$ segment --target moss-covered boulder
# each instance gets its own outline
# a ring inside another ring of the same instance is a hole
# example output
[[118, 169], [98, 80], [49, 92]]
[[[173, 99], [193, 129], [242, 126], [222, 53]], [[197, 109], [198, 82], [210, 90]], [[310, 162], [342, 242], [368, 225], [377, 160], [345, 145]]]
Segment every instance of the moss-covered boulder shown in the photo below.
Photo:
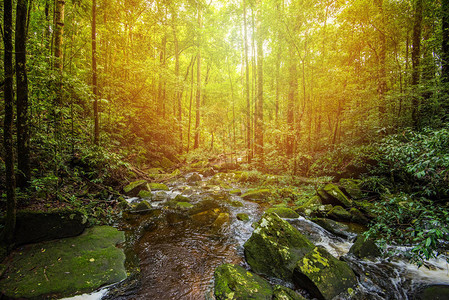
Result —
[[241, 196], [242, 198], [246, 200], [257, 201], [267, 201], [269, 197], [272, 194], [270, 189], [257, 189], [259, 190], [254, 190], [248, 191]]
[[249, 214], [243, 213], [238, 213], [236, 217], [237, 217], [238, 220], [245, 222], [249, 221], [250, 219], [248, 215]]
[[192, 201], [191, 198], [181, 195], [177, 195], [173, 200], [176, 202], [190, 202]]
[[339, 180], [339, 185], [343, 191], [347, 194], [353, 199], [360, 199], [364, 197], [364, 194], [361, 188], [361, 180], [353, 179], [349, 179], [343, 178]]
[[116, 248], [115, 245], [124, 241], [124, 233], [108, 226], [99, 226], [87, 229], [82, 235], [75, 237], [48, 242], [34, 244], [23, 248], [19, 251], [13, 252], [9, 258], [9, 266], [7, 272], [0, 282], [0, 289], [5, 296], [13, 298], [46, 298], [42, 295], [56, 295], [63, 296], [83, 292], [92, 291], [101, 286], [114, 283], [126, 279], [126, 271], [124, 267], [125, 256], [122, 249]]
[[150, 203], [148, 201], [144, 200], [135, 205], [132, 210], [134, 212], [141, 213], [146, 212], [152, 209], [152, 207]]
[[337, 185], [333, 184], [328, 184], [323, 188], [319, 189], [317, 192], [323, 204], [330, 204], [336, 206], [336, 205], [341, 206], [348, 208], [353, 206], [353, 202], [341, 191]]
[[314, 218], [311, 220], [326, 230], [337, 236], [339, 236], [344, 238], [348, 238], [352, 235], [349, 233], [350, 229], [348, 225], [329, 219], [325, 218]]
[[379, 257], [381, 256], [381, 252], [379, 248], [378, 248], [373, 239], [368, 239], [363, 235], [358, 235], [356, 240], [348, 252], [358, 257], [363, 259], [366, 258], [374, 258]]
[[351, 220], [352, 222], [364, 225], [366, 225], [369, 223], [369, 219], [358, 209], [354, 207], [350, 209], [349, 212], [351, 215]]
[[228, 203], [233, 207], [243, 207], [244, 205], [243, 203], [237, 200], [229, 200]]
[[229, 192], [230, 194], [235, 195], [241, 195], [241, 190], [239, 189], [231, 189]]
[[16, 232], [14, 240], [16, 246], [27, 244], [75, 236], [81, 234], [87, 226], [87, 219], [80, 211], [64, 209], [50, 212], [20, 211], [17, 212], [16, 223]]
[[150, 190], [155, 191], [168, 191], [169, 189], [167, 185], [160, 183], [148, 183], [148, 185], [150, 189]]
[[230, 217], [229, 213], [228, 213], [222, 212], [224, 213], [220, 213], [212, 225], [212, 228], [215, 230], [219, 230], [228, 225], [229, 225], [230, 221]]
[[284, 218], [298, 218], [299, 216], [300, 215], [291, 209], [286, 207], [273, 207], [268, 209], [264, 212], [269, 213], [276, 213], [279, 217]]
[[166, 192], [162, 191], [157, 191], [153, 196], [152, 200], [155, 201], [165, 201], [169, 199], [169, 195]]
[[420, 300], [445, 300], [449, 299], [449, 285], [430, 285], [422, 289], [417, 293], [413, 299]]
[[352, 289], [357, 283], [356, 276], [350, 267], [346, 263], [335, 258], [323, 248], [319, 247], [315, 247], [315, 248], [298, 261], [294, 271], [294, 281], [301, 287], [307, 290], [315, 298], [329, 300], [344, 292], [347, 292], [348, 289]]
[[307, 300], [303, 296], [288, 288], [280, 285], [275, 285], [273, 288], [273, 300]]
[[202, 180], [202, 178], [198, 173], [194, 173], [187, 178], [187, 183], [192, 184], [196, 183], [197, 182]]
[[174, 167], [175, 163], [173, 162], [169, 159], [165, 157], [164, 156], [160, 162], [161, 167], [165, 169], [168, 169]]
[[351, 221], [352, 217], [352, 216], [347, 210], [340, 206], [334, 206], [328, 213], [328, 217], [334, 220], [339, 221], [343, 221], [343, 222], [347, 221]]
[[151, 191], [146, 190], [142, 190], [140, 191], [139, 192], [137, 196], [140, 198], [145, 199], [150, 199], [152, 198], [152, 194]]
[[183, 209], [189, 209], [193, 207], [194, 207], [194, 205], [188, 202], [176, 202], [176, 208]]
[[127, 185], [123, 188], [124, 193], [129, 196], [134, 197], [138, 195], [141, 190], [151, 191], [151, 189], [146, 180], [139, 180], [132, 182]]
[[294, 269], [297, 261], [314, 248], [314, 245], [294, 227], [274, 213], [265, 213], [262, 217], [256, 224], [256, 228], [250, 238], [244, 245], [244, 251], [247, 262], [255, 272], [280, 278], [286, 280], [291, 280]]
[[240, 266], [228, 264], [224, 264], [218, 267], [217, 267], [214, 273], [214, 294], [217, 300], [228, 300], [237, 299], [241, 300], [246, 299], [272, 300], [273, 292], [271, 285], [261, 277], [248, 271]]

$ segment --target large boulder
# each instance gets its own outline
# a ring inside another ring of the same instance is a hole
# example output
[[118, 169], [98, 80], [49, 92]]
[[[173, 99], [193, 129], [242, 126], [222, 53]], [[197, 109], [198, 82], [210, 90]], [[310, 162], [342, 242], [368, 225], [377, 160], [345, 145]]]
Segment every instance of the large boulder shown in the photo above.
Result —
[[138, 196], [139, 192], [142, 191], [151, 191], [151, 189], [149, 185], [146, 180], [139, 180], [132, 182], [125, 186], [123, 189], [124, 192], [127, 196], [134, 197]]
[[336, 205], [342, 206], [346, 208], [349, 208], [353, 206], [353, 204], [352, 200], [347, 197], [339, 188], [337, 185], [333, 184], [327, 184], [326, 186], [318, 190], [317, 192], [322, 201], [323, 204], [330, 204], [335, 206]]
[[340, 206], [334, 206], [328, 213], [328, 217], [334, 220], [339, 221], [346, 222], [351, 221], [352, 217], [352, 216], [347, 210]]
[[329, 300], [344, 292], [346, 292], [357, 284], [357, 280], [355, 275], [351, 268], [346, 263], [335, 258], [323, 248], [319, 247], [315, 247], [315, 248], [298, 261], [294, 270], [294, 281], [301, 287], [307, 290], [315, 298]]
[[160, 183], [148, 183], [148, 185], [150, 189], [150, 190], [155, 191], [168, 191], [169, 189], [167, 185]]
[[343, 178], [345, 179], [340, 179], [339, 184], [340, 188], [341, 186], [342, 191], [346, 192], [352, 199], [359, 199], [363, 198], [364, 194], [360, 187], [361, 185], [361, 180]]
[[267, 201], [269, 197], [271, 194], [271, 190], [269, 189], [257, 189], [259, 190], [254, 190], [248, 191], [241, 196], [242, 198], [246, 200], [257, 201]]
[[81, 234], [87, 226], [87, 219], [81, 212], [73, 210], [57, 210], [50, 212], [18, 211], [16, 219], [16, 230], [14, 244], [18, 246], [25, 244], [34, 243], [51, 240], [75, 236]]
[[307, 300], [303, 296], [288, 288], [280, 285], [275, 285], [273, 288], [273, 300]]
[[255, 272], [280, 278], [286, 280], [291, 280], [296, 263], [300, 259], [314, 248], [314, 245], [294, 227], [274, 213], [267, 213], [259, 220], [252, 235], [244, 245], [244, 251], [247, 262]]
[[363, 259], [366, 258], [374, 258], [379, 257], [381, 256], [381, 252], [380, 250], [375, 243], [376, 242], [372, 239], [367, 239], [362, 235], [358, 235], [356, 240], [348, 252], [358, 257]]
[[345, 224], [329, 219], [325, 218], [313, 218], [312, 221], [320, 226], [326, 230], [337, 236], [339, 236], [343, 238], [348, 238], [355, 235], [349, 232], [350, 230], [349, 226]]
[[249, 299], [272, 300], [273, 292], [271, 285], [261, 277], [248, 271], [241, 266], [228, 264], [224, 264], [216, 268], [214, 275], [215, 284], [214, 289], [214, 293], [217, 300]]
[[449, 299], [449, 285], [429, 285], [431, 286], [427, 286], [417, 293], [413, 299], [420, 300], [445, 300]]
[[124, 233], [108, 226], [99, 226], [86, 229], [82, 235], [74, 237], [30, 245], [12, 253], [9, 259], [10, 263], [7, 272], [0, 282], [0, 289], [5, 296], [13, 298], [51, 299], [46, 295], [55, 295], [64, 296], [82, 292], [89, 292], [103, 286], [118, 282], [126, 278], [126, 270], [124, 266], [125, 256], [123, 249], [116, 248], [117, 244], [125, 241]]

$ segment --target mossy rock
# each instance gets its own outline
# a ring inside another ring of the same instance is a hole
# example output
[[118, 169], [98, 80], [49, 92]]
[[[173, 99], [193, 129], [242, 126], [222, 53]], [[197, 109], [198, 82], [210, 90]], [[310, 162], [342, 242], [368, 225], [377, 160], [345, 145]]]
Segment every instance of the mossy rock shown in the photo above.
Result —
[[167, 185], [160, 183], [149, 183], [148, 185], [151, 191], [168, 191], [169, 189]]
[[194, 207], [194, 205], [188, 202], [176, 202], [176, 208], [185, 209], [189, 209], [193, 207]]
[[280, 285], [275, 285], [273, 288], [273, 300], [307, 300], [303, 296], [288, 288]]
[[297, 261], [314, 248], [314, 245], [303, 235], [299, 231], [286, 221], [282, 219], [275, 213], [265, 213], [257, 223], [252, 235], [244, 245], [244, 251], [247, 262], [255, 272], [283, 279], [288, 281], [292, 279], [293, 270]]
[[353, 179], [349, 179], [343, 178], [339, 180], [339, 185], [342, 189], [344, 191], [353, 199], [360, 199], [364, 197], [364, 193], [361, 189], [361, 180]]
[[349, 252], [357, 257], [362, 259], [367, 258], [376, 258], [381, 256], [381, 252], [380, 250], [373, 239], [367, 239], [362, 235], [358, 235], [356, 240], [349, 250]]
[[352, 217], [352, 215], [346, 210], [343, 207], [339, 206], [334, 206], [328, 213], [329, 218], [333, 219], [337, 221], [351, 221]]
[[151, 189], [146, 180], [140, 180], [132, 182], [124, 187], [123, 190], [125, 194], [131, 197], [134, 197], [138, 195], [141, 190], [151, 191]]
[[353, 206], [353, 202], [341, 191], [337, 185], [333, 184], [328, 184], [323, 188], [318, 190], [317, 192], [320, 197], [323, 204], [330, 204], [335, 206], [337, 205], [342, 206], [348, 208]]
[[87, 219], [81, 212], [74, 210], [63, 209], [50, 212], [22, 211], [18, 211], [16, 218], [16, 231], [14, 243], [18, 246], [25, 244], [34, 243], [69, 237], [77, 236], [83, 232], [87, 226]]
[[271, 195], [272, 194], [270, 189], [260, 189], [256, 190], [248, 191], [241, 196], [244, 200], [259, 201], [264, 202], [268, 200], [268, 199]]
[[82, 292], [90, 292], [102, 286], [120, 281], [127, 277], [124, 265], [125, 257], [123, 250], [115, 247], [119, 243], [125, 240], [124, 233], [108, 226], [100, 226], [87, 229], [81, 236], [30, 245], [12, 253], [10, 257], [10, 265], [5, 277], [0, 282], [0, 289], [5, 296], [15, 298], [44, 298], [43, 295], [55, 295], [64, 296]]
[[176, 164], [174, 163], [169, 159], [165, 157], [163, 157], [160, 163], [160, 166], [165, 169], [173, 168], [172, 167]]
[[354, 207], [350, 209], [349, 212], [351, 215], [351, 220], [352, 222], [364, 225], [366, 225], [369, 223], [369, 219], [358, 209]]
[[316, 195], [312, 197], [306, 201], [300, 206], [304, 206], [306, 207], [310, 206], [321, 205], [323, 204], [320, 197]]
[[239, 189], [233, 189], [229, 191], [230, 194], [235, 195], [241, 195], [241, 190]]
[[220, 213], [212, 225], [212, 228], [216, 230], [220, 230], [221, 229], [225, 226], [229, 225], [230, 221], [230, 217], [229, 213]]
[[194, 173], [187, 178], [187, 183], [189, 184], [193, 184], [198, 182], [202, 180], [202, 178], [198, 173]]
[[354, 204], [364, 215], [366, 217], [369, 219], [373, 219], [377, 217], [377, 215], [375, 212], [375, 210], [376, 208], [374, 204], [365, 200], [366, 201], [354, 201]]
[[248, 215], [249, 214], [243, 213], [238, 213], [236, 217], [237, 217], [238, 220], [245, 222], [249, 221], [250, 219]]
[[310, 218], [311, 217], [326, 217], [328, 214], [333, 208], [333, 206], [329, 204], [323, 205], [314, 205], [306, 206], [304, 205], [297, 208], [296, 211], [297, 212], [301, 214]]
[[350, 229], [348, 225], [329, 219], [325, 218], [314, 218], [311, 220], [326, 230], [337, 236], [339, 236], [343, 238], [347, 238], [351, 237], [351, 234], [349, 234]]
[[140, 202], [133, 207], [133, 212], [142, 213], [142, 212], [146, 212], [152, 209], [152, 207], [150, 203], [148, 201], [144, 200]]
[[244, 205], [243, 203], [237, 200], [231, 200], [227, 202], [233, 207], [243, 207]]
[[192, 201], [191, 198], [181, 195], [177, 195], [173, 200], [176, 202], [190, 202]]
[[268, 209], [264, 212], [269, 213], [276, 213], [279, 217], [284, 218], [298, 218], [299, 216], [300, 215], [291, 209], [286, 207], [273, 207]]
[[449, 285], [429, 285], [431, 286], [427, 286], [417, 293], [413, 299], [420, 300], [445, 300], [449, 299]]
[[151, 200], [156, 201], [164, 201], [169, 199], [169, 196], [166, 192], [162, 191], [157, 191], [154, 195], [153, 199]]
[[352, 289], [357, 283], [356, 276], [350, 267], [346, 263], [335, 258], [322, 247], [315, 247], [315, 248], [298, 261], [294, 270], [294, 281], [301, 287], [305, 289], [315, 298], [329, 300], [344, 292], [347, 292], [348, 289]]
[[228, 264], [223, 264], [215, 269], [214, 276], [214, 294], [217, 300], [226, 300], [237, 299], [241, 300], [245, 299], [272, 300], [273, 292], [271, 285], [261, 277], [248, 271], [241, 266]]
[[150, 199], [152, 198], [152, 194], [151, 191], [146, 190], [142, 190], [140, 191], [139, 192], [137, 196], [140, 198], [145, 199]]

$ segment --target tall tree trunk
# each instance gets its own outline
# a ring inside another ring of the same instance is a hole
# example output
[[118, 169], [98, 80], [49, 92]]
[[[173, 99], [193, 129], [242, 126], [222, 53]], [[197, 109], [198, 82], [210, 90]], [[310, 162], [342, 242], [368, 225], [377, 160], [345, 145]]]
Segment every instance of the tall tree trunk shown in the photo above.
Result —
[[[420, 65], [420, 49], [421, 43], [422, 21], [422, 15], [423, 5], [422, 0], [416, 0], [415, 9], [412, 44], [413, 42], [412, 55], [412, 86], [416, 89], [419, 82], [420, 73], [419, 69]], [[419, 99], [417, 95], [414, 95], [412, 99], [412, 118], [413, 124], [416, 128], [418, 125], [418, 117]]]
[[[441, 0], [442, 18], [442, 79], [444, 84], [447, 85], [449, 84], [449, 0]], [[449, 88], [445, 86], [446, 92]], [[417, 1], [423, 1], [419, 0]]]
[[97, 67], [96, 32], [96, 0], [93, 0], [92, 3], [92, 85], [94, 97], [93, 107], [94, 113], [94, 144], [97, 145], [99, 144], [99, 127], [98, 104], [98, 96], [97, 73]]
[[[177, 111], [177, 121], [178, 125], [177, 128], [179, 132], [179, 137], [180, 139], [179, 144], [179, 148], [178, 152], [181, 154], [183, 150], [183, 145], [182, 140], [183, 142], [182, 121], [182, 92], [181, 83], [179, 79], [179, 46], [176, 29], [176, 12], [172, 11], [172, 28], [174, 41], [175, 61], [175, 70], [176, 84], [177, 82], [175, 95], [176, 99]], [[187, 69], [188, 71], [190, 68], [190, 64]], [[186, 76], [187, 78], [187, 73]]]
[[386, 110], [385, 95], [387, 91], [386, 65], [386, 34], [385, 29], [386, 31], [385, 17], [383, 7], [383, 0], [375, 0], [375, 3], [379, 11], [380, 17], [380, 21], [381, 23], [379, 33], [379, 48], [380, 46], [379, 55], [378, 87], [379, 101], [379, 105], [378, 107], [380, 115], [380, 122], [382, 122], [383, 116], [385, 114]]
[[64, 16], [65, 0], [56, 0], [55, 19], [54, 44], [54, 60], [53, 65], [55, 69], [62, 70], [63, 66], [63, 52], [62, 48], [63, 42], [64, 20]]
[[16, 52], [16, 78], [17, 100], [17, 143], [18, 165], [18, 179], [17, 183], [19, 187], [27, 186], [31, 177], [30, 156], [30, 150], [29, 146], [30, 138], [30, 128], [29, 124], [30, 120], [28, 109], [28, 83], [26, 65], [26, 44], [27, 8], [28, 0], [20, 0], [17, 2], [16, 19], [15, 50]]
[[243, 0], [243, 9], [244, 31], [244, 51], [245, 69], [246, 67], [245, 76], [245, 85], [246, 107], [246, 124], [247, 154], [247, 158], [249, 164], [252, 157], [251, 152], [251, 115], [250, 92], [249, 73], [248, 50], [248, 40], [247, 25], [246, 4], [246, 0]]
[[295, 49], [292, 45], [289, 51], [290, 55], [290, 59], [289, 64], [290, 64], [289, 71], [289, 89], [287, 107], [287, 125], [288, 129], [286, 141], [286, 154], [290, 159], [293, 155], [294, 146], [295, 142], [294, 109], [297, 102], [298, 84], [298, 78], [296, 60]]
[[16, 205], [15, 182], [14, 166], [13, 135], [13, 121], [14, 117], [13, 102], [14, 98], [13, 91], [13, 50], [12, 35], [13, 31], [12, 4], [12, 0], [4, 0], [4, 15], [3, 22], [4, 34], [3, 38], [4, 44], [4, 71], [5, 76], [4, 91], [5, 107], [4, 130], [5, 163], [6, 173], [6, 187], [7, 205], [4, 238], [7, 244], [11, 244], [13, 240], [16, 220]]
[[189, 109], [188, 131], [187, 136], [187, 153], [189, 152], [190, 148], [191, 125], [192, 111], [193, 94], [194, 86], [194, 63], [192, 63], [191, 80], [190, 92]]
[[257, 23], [256, 27], [257, 59], [257, 88], [256, 107], [255, 138], [255, 154], [259, 162], [259, 166], [263, 168], [264, 162], [264, 142], [263, 105], [263, 45], [262, 20], [262, 7], [261, 0], [257, 0], [257, 10], [256, 14]]
[[[197, 83], [196, 106], [196, 111], [195, 132], [194, 145], [194, 149], [197, 149], [199, 147], [200, 131], [199, 133], [200, 121], [200, 115], [201, 93], [201, 33], [198, 37], [198, 45], [197, 68]], [[198, 8], [198, 24], [200, 31], [202, 27], [201, 11], [201, 9], [199, 6]]]

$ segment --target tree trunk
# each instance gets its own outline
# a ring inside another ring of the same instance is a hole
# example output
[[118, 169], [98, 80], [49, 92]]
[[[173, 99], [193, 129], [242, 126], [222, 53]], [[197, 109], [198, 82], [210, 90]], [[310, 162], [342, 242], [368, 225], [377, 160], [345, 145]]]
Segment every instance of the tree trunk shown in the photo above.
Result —
[[248, 38], [247, 27], [246, 4], [246, 0], [243, 0], [243, 9], [244, 31], [244, 51], [245, 69], [246, 67], [245, 76], [246, 80], [245, 81], [245, 85], [246, 107], [246, 128], [247, 150], [247, 158], [249, 164], [252, 158], [251, 151], [251, 116], [250, 93], [249, 73], [248, 50]]
[[[419, 82], [420, 72], [419, 73], [420, 61], [420, 49], [421, 43], [422, 21], [422, 17], [423, 5], [422, 0], [416, 0], [415, 13], [414, 20], [413, 33], [413, 37], [412, 41], [413, 45], [412, 52], [412, 86], [416, 89]], [[412, 118], [413, 124], [416, 128], [418, 125], [418, 116], [419, 100], [417, 95], [414, 95], [412, 99]]]
[[294, 122], [294, 113], [295, 103], [297, 103], [298, 82], [298, 78], [296, 61], [295, 49], [292, 45], [289, 54], [290, 52], [289, 83], [289, 89], [287, 107], [287, 125], [288, 129], [286, 141], [286, 153], [287, 157], [292, 158], [293, 154], [295, 136], [294, 129], [295, 129]]
[[259, 163], [259, 167], [263, 167], [264, 163], [264, 140], [263, 107], [263, 46], [262, 19], [262, 9], [261, 0], [257, 0], [257, 10], [256, 15], [257, 23], [256, 27], [257, 59], [257, 87], [256, 108], [255, 137], [255, 155], [257, 158]]
[[97, 145], [99, 144], [99, 127], [98, 104], [98, 97], [97, 74], [97, 68], [96, 33], [96, 0], [93, 0], [92, 3], [92, 84], [94, 99], [93, 107], [94, 113], [94, 144]]
[[13, 49], [12, 36], [13, 30], [12, 19], [12, 0], [4, 0], [4, 16], [3, 20], [4, 28], [4, 34], [3, 38], [4, 44], [4, 71], [5, 76], [4, 91], [5, 107], [4, 130], [5, 164], [6, 172], [5, 176], [6, 186], [7, 205], [4, 236], [4, 239], [7, 244], [11, 244], [14, 236], [16, 216], [16, 203], [15, 184], [14, 163], [13, 140], [13, 121], [14, 117], [13, 102], [14, 98], [13, 91]]
[[[442, 14], [442, 80], [445, 85], [448, 85], [449, 81], [449, 0], [442, 0], [441, 4]], [[446, 92], [448, 89], [446, 86], [445, 88]], [[423, 0], [418, 0], [421, 1]]]
[[30, 150], [29, 146], [30, 138], [30, 128], [29, 124], [30, 120], [28, 109], [28, 83], [26, 65], [26, 44], [27, 8], [28, 0], [20, 0], [17, 2], [16, 19], [15, 50], [16, 52], [16, 78], [17, 100], [17, 143], [18, 165], [18, 186], [23, 187], [27, 186], [31, 177], [30, 156]]
[[386, 35], [385, 28], [386, 30], [385, 17], [383, 7], [383, 0], [375, 0], [375, 3], [379, 11], [380, 15], [381, 23], [379, 33], [379, 40], [380, 44], [379, 57], [378, 85], [379, 103], [378, 107], [380, 115], [380, 122], [382, 122], [383, 116], [386, 112], [385, 95], [387, 91], [386, 65]]
[[[176, 29], [176, 12], [172, 11], [172, 28], [174, 41], [175, 61], [175, 75], [177, 84], [175, 93], [177, 109], [177, 119], [179, 135], [180, 140], [179, 143], [179, 149], [178, 151], [181, 155], [183, 150], [183, 145], [182, 140], [183, 142], [182, 121], [182, 88], [180, 87], [181, 83], [179, 79], [179, 46]], [[188, 70], [190, 69], [190, 64], [187, 69]], [[187, 72], [186, 77], [188, 76], [188, 71]]]
[[56, 0], [55, 19], [54, 43], [54, 61], [53, 65], [55, 69], [62, 70], [63, 66], [63, 53], [62, 48], [63, 42], [64, 20], [64, 14], [65, 0]]
[[[201, 40], [201, 35], [199, 35], [198, 38], [198, 46], [197, 67], [197, 84], [196, 105], [196, 113], [195, 128], [194, 149], [197, 149], [199, 146], [199, 139], [200, 131], [199, 133], [200, 121], [200, 115], [201, 93]], [[202, 25], [201, 13], [201, 9], [199, 6], [198, 9], [198, 25], [201, 31]]]

